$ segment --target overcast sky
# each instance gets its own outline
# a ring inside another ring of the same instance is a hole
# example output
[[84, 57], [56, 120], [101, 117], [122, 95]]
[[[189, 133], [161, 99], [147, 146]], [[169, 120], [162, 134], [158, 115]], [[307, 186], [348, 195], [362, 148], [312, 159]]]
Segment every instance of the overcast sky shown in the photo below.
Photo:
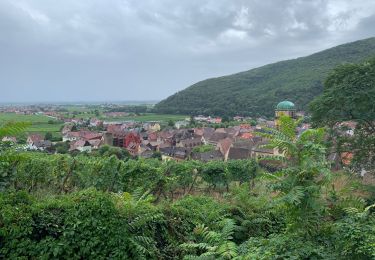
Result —
[[375, 36], [375, 0], [212, 0], [22, 0], [0, 0], [0, 102], [71, 101], [152, 100], [162, 99], [198, 81], [211, 77], [220, 76], [242, 71], [273, 62], [307, 55], [339, 44]]

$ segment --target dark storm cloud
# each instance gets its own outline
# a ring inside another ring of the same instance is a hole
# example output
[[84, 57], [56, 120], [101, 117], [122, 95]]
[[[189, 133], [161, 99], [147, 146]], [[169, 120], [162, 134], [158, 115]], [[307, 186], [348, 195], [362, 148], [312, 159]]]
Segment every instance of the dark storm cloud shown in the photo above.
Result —
[[276, 0], [272, 1], [258, 0], [187, 0], [183, 1], [167, 0], [71, 0], [59, 1], [37, 0], [1, 0], [0, 5], [0, 102], [23, 101], [116, 100], [130, 100], [161, 99], [201, 79], [242, 71], [271, 62], [306, 55], [339, 44], [375, 35], [375, 2], [371, 0], [364, 1], [338, 0], [334, 1], [324, 0]]

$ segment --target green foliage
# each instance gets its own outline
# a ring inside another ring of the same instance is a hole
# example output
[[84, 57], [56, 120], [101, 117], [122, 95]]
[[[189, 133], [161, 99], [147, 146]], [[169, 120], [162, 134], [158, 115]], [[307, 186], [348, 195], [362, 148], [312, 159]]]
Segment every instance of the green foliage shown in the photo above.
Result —
[[1, 139], [5, 136], [13, 136], [25, 131], [25, 130], [30, 124], [31, 123], [21, 122], [9, 122], [2, 125], [0, 125], [0, 139]]
[[234, 232], [236, 228], [235, 222], [231, 219], [224, 219], [218, 224], [221, 226], [221, 230], [219, 232], [211, 231], [206, 227], [202, 224], [197, 226], [194, 230], [194, 233], [196, 237], [195, 242], [185, 243], [180, 246], [184, 249], [189, 252], [193, 251], [194, 255], [186, 255], [184, 259], [232, 259], [237, 257], [238, 255], [237, 245], [232, 241]]
[[155, 240], [156, 236], [164, 236], [155, 227], [163, 226], [162, 215], [147, 201], [134, 200], [131, 196], [124, 194], [124, 196], [116, 196], [91, 190], [86, 190], [72, 195], [36, 201], [23, 192], [19, 193], [0, 194], [0, 232], [2, 240], [1, 255], [7, 258], [78, 259], [101, 259], [105, 258], [128, 259], [155, 259], [161, 255]]
[[333, 68], [343, 63], [364, 61], [375, 54], [375, 38], [371, 38], [342, 45], [305, 57], [287, 61], [283, 61], [228, 76], [209, 79], [201, 81], [173, 95], [162, 101], [155, 106], [155, 110], [163, 113], [221, 115], [226, 115], [231, 116], [239, 114], [245, 116], [273, 116], [273, 109], [278, 102], [286, 99], [296, 103], [299, 109], [306, 109], [308, 104], [312, 100], [323, 91], [323, 81]]
[[130, 153], [125, 149], [120, 148], [107, 145], [103, 145], [98, 149], [98, 153], [100, 156], [109, 157], [113, 155], [115, 155], [118, 159], [122, 160], [131, 157]]
[[362, 211], [352, 208], [347, 208], [348, 216], [334, 224], [334, 244], [341, 259], [375, 259], [375, 215], [370, 213], [370, 209], [374, 207], [375, 205], [371, 205]]
[[69, 152], [70, 144], [67, 142], [58, 142], [58, 144], [57, 142], [55, 146], [54, 144], [54, 148], [57, 153], [62, 154], [67, 154]]
[[255, 259], [259, 260], [282, 259], [332, 259], [330, 260], [338, 259], [336, 254], [328, 248], [322, 243], [306, 238], [303, 234], [295, 233], [291, 234], [285, 233], [274, 234], [267, 238], [252, 238], [248, 241], [240, 246], [239, 250], [244, 257], [244, 259]]
[[359, 122], [364, 122], [373, 123], [371, 122], [375, 117], [375, 105], [373, 101], [375, 97], [375, 59], [372, 59], [366, 62], [358, 64], [347, 64], [339, 66], [333, 71], [325, 81], [323, 94], [317, 98], [311, 103], [312, 119], [315, 123], [323, 125], [332, 125], [338, 122], [353, 120]]
[[257, 173], [258, 167], [257, 163], [253, 160], [229, 160], [227, 164], [228, 171], [230, 175], [230, 179], [233, 181], [237, 181], [240, 183], [254, 181]]
[[211, 228], [216, 227], [218, 221], [219, 221], [226, 217], [228, 213], [228, 208], [229, 206], [224, 203], [221, 203], [210, 197], [204, 196], [187, 196], [177, 201], [172, 205], [171, 210], [173, 212], [174, 216], [178, 216], [179, 218], [183, 218], [189, 223], [191, 228], [196, 226], [202, 224]]
[[172, 120], [168, 120], [168, 126], [170, 127], [174, 127], [174, 121]]
[[235, 237], [236, 242], [240, 243], [245, 241], [250, 237], [266, 237], [274, 233], [278, 233], [284, 230], [286, 225], [286, 213], [284, 208], [279, 205], [274, 203], [274, 198], [270, 194], [270, 188], [262, 182], [259, 183], [249, 191], [248, 183], [232, 189], [232, 193], [229, 197], [232, 206], [231, 213], [239, 226], [238, 232], [236, 232]]
[[286, 157], [281, 159], [288, 167], [270, 176], [276, 180], [273, 186], [274, 190], [280, 193], [276, 202], [286, 206], [287, 210], [291, 229], [298, 228], [303, 228], [305, 232], [312, 233], [316, 232], [315, 226], [320, 220], [324, 207], [320, 199], [322, 186], [329, 181], [331, 176], [328, 163], [326, 160], [324, 141], [324, 129], [311, 129], [304, 132], [297, 138], [295, 127], [299, 123], [288, 117], [280, 117], [280, 130], [269, 129], [270, 134], [263, 134], [270, 139], [268, 147], [275, 148]]
[[328, 125], [332, 127], [344, 121], [353, 121], [357, 123], [353, 136], [344, 135], [345, 129], [335, 127], [331, 133], [335, 143], [337, 152], [354, 152], [354, 156], [352, 164], [359, 172], [362, 168], [374, 172], [375, 160], [375, 125], [374, 121], [375, 115], [375, 58], [366, 62], [358, 64], [348, 64], [337, 67], [330, 75], [325, 82], [325, 88], [322, 95], [317, 98], [311, 103], [310, 107], [312, 111], [312, 121], [317, 125]]
[[202, 170], [202, 179], [209, 184], [211, 189], [212, 188], [214, 189], [218, 186], [225, 186], [227, 187], [227, 191], [229, 190], [230, 174], [228, 171], [226, 163], [222, 161], [211, 161], [207, 163], [206, 163], [205, 167]]
[[215, 150], [215, 147], [213, 145], [207, 144], [208, 145], [203, 145], [194, 147], [192, 150], [193, 153], [202, 153], [211, 151]]
[[53, 138], [53, 137], [52, 133], [48, 132], [47, 132], [44, 137], [45, 140], [50, 140], [50, 142]]
[[10, 122], [17, 123], [21, 123], [28, 122], [28, 126], [22, 131], [26, 130], [30, 133], [38, 133], [43, 135], [47, 132], [52, 132], [55, 137], [59, 137], [61, 136], [60, 132], [60, 128], [63, 124], [64, 123], [58, 121], [54, 121], [53, 120], [54, 124], [50, 124], [47, 122], [51, 119], [50, 118], [44, 115], [28, 115], [12, 113], [0, 113], [0, 126], [6, 124]]

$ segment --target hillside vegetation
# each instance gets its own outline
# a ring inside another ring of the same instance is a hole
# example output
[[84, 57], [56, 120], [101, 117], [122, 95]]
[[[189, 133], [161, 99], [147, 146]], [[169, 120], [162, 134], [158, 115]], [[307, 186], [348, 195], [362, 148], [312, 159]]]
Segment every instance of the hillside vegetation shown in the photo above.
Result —
[[156, 111], [162, 113], [189, 114], [239, 115], [248, 116], [259, 116], [257, 115], [270, 116], [274, 113], [272, 108], [280, 101], [286, 99], [295, 103], [298, 109], [306, 109], [309, 102], [323, 91], [323, 82], [332, 69], [338, 65], [345, 63], [356, 63], [365, 60], [375, 55], [375, 38], [371, 38], [342, 45], [319, 52], [309, 56], [275, 63], [232, 75], [209, 79], [199, 82], [173, 95], [162, 101], [155, 106]]

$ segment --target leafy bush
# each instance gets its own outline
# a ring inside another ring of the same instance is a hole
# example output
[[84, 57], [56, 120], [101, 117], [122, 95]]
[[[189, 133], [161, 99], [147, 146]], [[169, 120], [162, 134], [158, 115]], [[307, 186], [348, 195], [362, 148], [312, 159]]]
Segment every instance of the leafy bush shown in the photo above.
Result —
[[86, 190], [66, 196], [60, 196], [56, 198], [47, 198], [37, 202], [24, 192], [5, 194], [0, 194], [0, 230], [2, 246], [0, 250], [0, 254], [8, 258], [41, 258], [48, 259], [52, 258], [73, 259], [92, 259], [115, 258], [119, 259], [128, 258], [134, 259], [146, 257], [156, 259], [161, 253], [157, 246], [155, 236], [159, 238], [166, 234], [161, 233], [163, 224], [163, 218], [161, 213], [147, 201], [135, 200], [130, 195], [117, 196], [92, 190]]

